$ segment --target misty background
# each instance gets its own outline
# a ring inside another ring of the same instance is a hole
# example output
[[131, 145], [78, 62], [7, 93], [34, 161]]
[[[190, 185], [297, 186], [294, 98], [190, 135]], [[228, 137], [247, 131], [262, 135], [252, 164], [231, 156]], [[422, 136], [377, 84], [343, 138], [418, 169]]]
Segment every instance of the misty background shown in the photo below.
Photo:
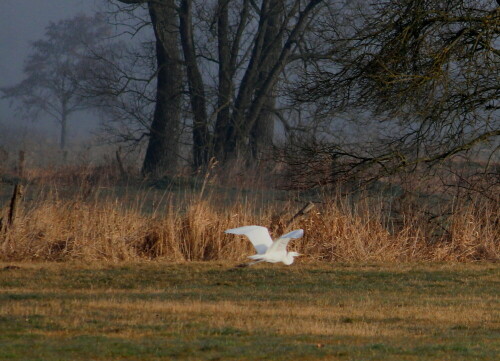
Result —
[[[423, 36], [415, 43], [409, 42], [401, 51], [386, 52], [382, 46], [377, 54], [366, 56], [366, 64], [358, 62], [356, 53], [370, 54], [372, 43], [380, 40], [378, 31], [370, 32], [365, 44], [348, 43], [355, 31], [344, 18], [363, 22], [363, 32], [377, 27], [410, 26], [408, 20], [427, 8], [400, 0], [390, 0], [385, 3], [385, 10], [364, 2], [323, 2], [314, 15], [322, 22], [312, 21], [299, 29], [298, 22], [283, 25], [283, 33], [290, 36], [274, 40], [276, 31], [258, 25], [257, 16], [267, 19], [265, 10], [277, 18], [287, 8], [257, 10], [248, 18], [242, 15], [241, 24], [247, 24], [243, 43], [231, 50], [236, 68], [220, 68], [214, 64], [231, 63], [221, 55], [216, 57], [217, 44], [229, 44], [230, 27], [226, 26], [219, 38], [214, 36], [214, 19], [224, 20], [222, 14], [215, 11], [217, 2], [200, 2], [185, 14], [181, 8], [165, 17], [175, 26], [175, 32], [166, 27], [162, 28], [170, 43], [165, 42], [165, 51], [178, 57], [169, 63], [156, 56], [168, 79], [157, 83], [162, 95], [170, 91], [177, 96], [155, 101], [153, 85], [147, 90], [139, 89], [142, 99], [126, 98], [127, 92], [138, 93], [133, 86], [122, 92], [121, 76], [107, 78], [111, 82], [99, 87], [88, 97], [98, 99], [100, 110], [107, 108], [107, 113], [79, 111], [69, 117], [67, 142], [71, 154], [95, 153], [96, 146], [106, 144], [103, 134], [115, 136], [114, 143], [148, 144], [143, 166], [143, 172], [153, 174], [175, 173], [177, 164], [188, 165], [195, 171], [206, 167], [212, 158], [228, 163], [240, 157], [248, 164], [276, 158], [274, 146], [281, 146], [281, 161], [307, 168], [316, 160], [313, 172], [328, 173], [331, 181], [337, 181], [337, 174], [350, 173], [364, 163], [382, 165], [379, 174], [396, 172], [412, 164], [437, 163], [457, 153], [468, 153], [472, 147], [486, 150], [484, 159], [491, 159], [492, 149], [498, 142], [498, 99], [496, 95], [498, 70], [494, 51], [482, 51], [490, 48], [469, 48], [479, 31], [462, 31], [462, 44], [455, 43], [451, 58], [446, 41], [456, 36], [453, 25], [473, 30], [478, 22], [441, 23], [429, 33], [414, 29]], [[23, 67], [34, 41], [45, 38], [49, 23], [72, 18], [79, 14], [91, 15], [114, 6], [116, 18], [110, 19], [111, 35], [124, 33], [115, 27], [135, 11], [104, 0], [56, 0], [45, 2], [34, 0], [5, 0], [0, 3], [0, 74], [0, 88], [11, 87], [23, 80]], [[43, 159], [49, 147], [58, 159], [68, 160], [64, 140], [58, 150], [59, 124], [47, 116], [40, 116], [37, 120], [22, 118], [11, 105], [12, 97], [0, 100], [0, 145], [9, 152], [26, 151]], [[441, 49], [445, 63], [430, 64], [441, 72], [428, 82], [401, 81], [391, 86], [394, 74], [403, 79], [418, 79], [421, 73], [435, 74], [428, 66], [428, 55], [418, 43], [425, 42], [435, 45], [436, 33], [444, 40]], [[457, 7], [461, 0], [450, 0], [447, 4], [449, 13], [465, 11], [476, 16], [487, 16], [482, 7], [496, 14], [491, 1], [484, 1], [475, 9]], [[143, 80], [152, 75], [146, 71], [157, 69], [151, 51], [134, 55], [133, 64], [142, 64], [146, 72]], [[295, 25], [306, 47], [305, 54], [288, 54], [286, 45], [297, 42], [292, 36]], [[259, 31], [267, 43], [266, 56], [260, 57], [260, 43], [251, 43]], [[196, 21], [185, 28], [177, 25], [178, 16], [195, 16]], [[136, 73], [134, 66], [125, 63], [121, 74], [130, 81]], [[468, 84], [478, 84], [487, 96], [478, 98]], [[399, 64], [414, 64], [415, 77], [407, 77], [408, 70], [404, 65], [400, 75]], [[55, 50], [50, 50], [52, 57], [42, 56], [53, 64], [62, 59]], [[406, 4], [416, 12], [409, 15], [398, 10], [397, 4]], [[238, 2], [232, 2], [233, 12], [226, 20], [237, 21]], [[151, 10], [165, 12], [169, 6], [150, 3]], [[381, 25], [384, 11], [394, 12], [387, 25]], [[484, 40], [496, 45], [498, 40], [495, 31], [486, 29], [492, 37]], [[154, 36], [150, 28], [143, 33], [151, 46]], [[122, 44], [127, 47], [139, 40], [129, 36]], [[402, 39], [392, 39], [390, 32], [387, 44], [403, 44]], [[408, 48], [415, 50], [415, 56], [407, 60]], [[395, 66], [387, 72], [379, 64]], [[440, 85], [451, 90], [441, 95]], [[63, 131], [67, 120], [59, 120]], [[143, 20], [157, 29], [154, 21]], [[248, 73], [253, 82], [243, 81]], [[74, 27], [74, 34], [86, 26]], [[130, 28], [142, 29], [140, 22]], [[161, 143], [160, 149], [148, 148]], [[219, 79], [231, 79], [228, 85]], [[152, 112], [154, 104], [161, 112]], [[247, 65], [259, 63], [258, 69]], [[299, 19], [299, 12], [290, 15]], [[194, 33], [193, 40], [185, 34]], [[36, 63], [30, 69], [40, 69]], [[215, 90], [221, 84], [224, 91]], [[295, 158], [300, 152], [304, 158]]]
[[[57, 21], [64, 18], [68, 18], [80, 13], [91, 15], [97, 10], [100, 1], [88, 0], [51, 0], [47, 1], [33, 0], [1, 0], [0, 5], [0, 63], [0, 87], [11, 86], [23, 80], [23, 64], [30, 51], [32, 42], [43, 37], [45, 32], [45, 27], [52, 21]], [[0, 99], [0, 127], [23, 132], [24, 137], [29, 138], [31, 134], [36, 133], [41, 136], [49, 143], [57, 145], [59, 134], [59, 126], [56, 122], [45, 115], [34, 121], [16, 115], [15, 108], [9, 106], [11, 99]], [[92, 138], [93, 132], [99, 127], [99, 120], [96, 115], [88, 112], [74, 113], [70, 120], [68, 139], [70, 144]]]

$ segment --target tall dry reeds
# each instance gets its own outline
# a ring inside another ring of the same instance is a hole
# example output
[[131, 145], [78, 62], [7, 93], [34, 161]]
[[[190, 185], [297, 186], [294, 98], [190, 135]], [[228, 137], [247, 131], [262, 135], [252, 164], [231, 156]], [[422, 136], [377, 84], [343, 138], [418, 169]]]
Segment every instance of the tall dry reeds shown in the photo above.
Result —
[[[15, 225], [4, 229], [0, 235], [0, 259], [5, 261], [18, 260], [84, 260], [88, 261], [109, 260], [114, 261], [148, 259], [163, 259], [169, 261], [243, 260], [254, 251], [246, 238], [223, 233], [225, 229], [252, 224], [268, 226], [275, 237], [286, 231], [285, 223], [303, 204], [298, 202], [259, 203], [249, 195], [222, 202], [226, 195], [222, 189], [207, 191], [204, 184], [200, 191], [180, 194], [166, 191], [152, 196], [147, 190], [140, 191], [133, 187], [114, 193], [95, 185], [87, 184], [70, 196], [61, 196], [64, 191], [55, 187], [49, 187], [49, 191], [32, 192], [19, 209]], [[323, 199], [312, 212], [294, 222], [289, 228], [303, 228], [306, 236], [291, 243], [290, 247], [305, 255], [302, 259], [311, 260], [352, 262], [365, 261], [419, 261], [448, 260], [455, 261], [498, 260], [500, 255], [499, 207], [492, 201], [455, 199], [452, 211], [437, 222], [418, 210], [418, 205], [401, 207], [396, 213], [394, 205], [387, 209], [388, 200], [383, 197], [360, 197], [353, 199], [346, 196], [337, 196]]]

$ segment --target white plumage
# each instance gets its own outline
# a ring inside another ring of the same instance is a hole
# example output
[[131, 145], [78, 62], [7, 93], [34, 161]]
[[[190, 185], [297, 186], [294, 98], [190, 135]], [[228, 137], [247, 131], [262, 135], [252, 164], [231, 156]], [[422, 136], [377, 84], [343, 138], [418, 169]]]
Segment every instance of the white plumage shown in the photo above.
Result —
[[247, 226], [226, 230], [225, 233], [240, 235], [246, 235], [255, 248], [258, 253], [248, 257], [256, 261], [249, 264], [249, 265], [264, 261], [272, 263], [282, 262], [286, 265], [289, 265], [293, 263], [295, 257], [301, 255], [295, 252], [287, 252], [286, 248], [290, 240], [300, 238], [303, 236], [304, 231], [301, 229], [290, 232], [273, 241], [266, 227], [251, 225], [252, 226]]

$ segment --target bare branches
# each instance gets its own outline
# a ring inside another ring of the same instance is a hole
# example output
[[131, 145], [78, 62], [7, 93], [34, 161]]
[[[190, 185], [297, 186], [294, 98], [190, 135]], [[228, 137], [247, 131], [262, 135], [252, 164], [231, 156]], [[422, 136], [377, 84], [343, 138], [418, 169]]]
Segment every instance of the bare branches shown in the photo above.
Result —
[[337, 34], [330, 42], [331, 61], [323, 62], [303, 77], [302, 88], [297, 91], [297, 100], [319, 104], [325, 117], [330, 116], [333, 124], [343, 114], [356, 112], [359, 116], [346, 126], [354, 128], [364, 120], [366, 124], [364, 131], [379, 128], [380, 132], [373, 134], [370, 142], [358, 143], [359, 148], [351, 147], [357, 141], [351, 135], [348, 142], [332, 139], [328, 148], [317, 150], [333, 159], [345, 159], [338, 172], [344, 174], [365, 167], [381, 170], [380, 175], [416, 168], [419, 163], [431, 166], [477, 147], [492, 150], [499, 137], [500, 61], [497, 50], [500, 38], [500, 10], [487, 1], [470, 2], [462, 0], [450, 0], [442, 2], [425, 2], [405, 0], [387, 0], [371, 5], [365, 4], [362, 9], [353, 8], [346, 22], [331, 20], [332, 34]]

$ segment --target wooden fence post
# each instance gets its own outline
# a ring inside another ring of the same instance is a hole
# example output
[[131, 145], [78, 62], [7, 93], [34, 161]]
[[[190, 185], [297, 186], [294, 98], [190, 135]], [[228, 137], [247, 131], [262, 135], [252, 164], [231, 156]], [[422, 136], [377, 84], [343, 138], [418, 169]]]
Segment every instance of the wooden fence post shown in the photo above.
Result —
[[19, 205], [23, 195], [23, 186], [19, 183], [15, 185], [14, 191], [11, 199], [10, 204], [8, 215], [7, 224], [8, 227], [12, 227], [15, 224], [17, 216]]
[[118, 166], [119, 171], [122, 178], [127, 178], [127, 173], [123, 164], [123, 162], [121, 156], [121, 147], [119, 147], [116, 151], [115, 153], [116, 159]]
[[2, 172], [7, 169], [7, 165], [9, 156], [9, 154], [1, 145], [0, 147], [0, 172]]

